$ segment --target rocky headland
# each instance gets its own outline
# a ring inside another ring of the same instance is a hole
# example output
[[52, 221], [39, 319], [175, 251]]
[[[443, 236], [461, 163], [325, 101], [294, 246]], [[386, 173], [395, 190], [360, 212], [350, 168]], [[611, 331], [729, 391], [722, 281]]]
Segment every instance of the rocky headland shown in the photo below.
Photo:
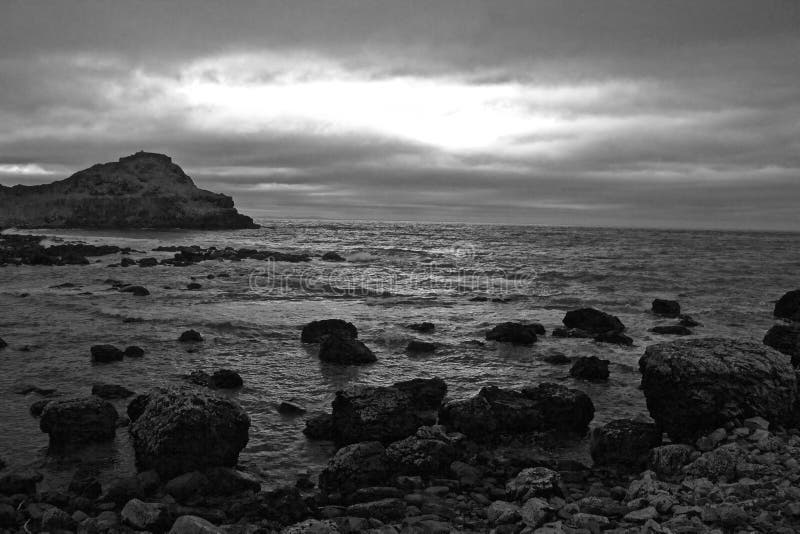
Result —
[[165, 154], [138, 152], [117, 161], [94, 165], [63, 180], [44, 185], [7, 187], [0, 185], [0, 227], [33, 228], [126, 228], [241, 229], [258, 227], [250, 217], [237, 212], [231, 197], [197, 188], [190, 177]]

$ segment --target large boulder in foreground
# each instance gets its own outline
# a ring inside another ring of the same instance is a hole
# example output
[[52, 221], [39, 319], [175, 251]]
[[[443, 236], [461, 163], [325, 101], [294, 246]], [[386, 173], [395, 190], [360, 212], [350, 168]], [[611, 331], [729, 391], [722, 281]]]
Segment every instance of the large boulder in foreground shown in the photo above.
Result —
[[44, 432], [49, 434], [51, 447], [60, 448], [92, 442], [100, 442], [114, 439], [115, 435], [118, 413], [111, 403], [95, 396], [83, 398], [48, 402], [42, 412], [40, 422], [40, 429]]
[[704, 338], [661, 343], [649, 346], [639, 362], [642, 379], [641, 384], [651, 416], [661, 428], [677, 441], [692, 441], [732, 420], [760, 416], [775, 424], [785, 425], [792, 420], [792, 411], [797, 398], [797, 384], [794, 369], [786, 356], [768, 347], [754, 342], [721, 338]]
[[44, 185], [28, 186], [0, 187], [0, 227], [39, 228], [171, 228], [219, 229], [258, 228], [252, 219], [237, 212], [231, 197], [197, 188], [190, 177], [165, 154], [139, 152], [113, 162], [98, 164], [78, 172], [63, 180]]
[[583, 308], [567, 312], [562, 321], [566, 328], [571, 329], [577, 329], [594, 334], [599, 334], [612, 331], [619, 332], [625, 330], [625, 326], [617, 317], [593, 308]]
[[333, 411], [332, 418], [333, 438], [339, 445], [366, 441], [377, 441], [388, 443], [413, 435], [420, 426], [435, 424], [437, 412], [447, 391], [446, 383], [437, 377], [431, 379], [415, 379], [397, 383], [387, 387], [356, 385], [337, 392], [332, 405]]
[[440, 422], [450, 430], [461, 432], [474, 439], [486, 439], [498, 434], [513, 434], [536, 431], [557, 431], [584, 432], [594, 415], [594, 407], [590, 398], [583, 392], [552, 383], [545, 383], [537, 386], [526, 387], [519, 391], [492, 386], [482, 388], [476, 396], [468, 399], [449, 402], [440, 411]]
[[308, 343], [320, 343], [326, 339], [329, 335], [336, 335], [340, 337], [349, 337], [354, 339], [358, 337], [357, 329], [352, 323], [339, 319], [325, 319], [310, 322], [303, 327], [301, 335], [301, 342]]
[[791, 357], [791, 362], [794, 367], [800, 367], [800, 325], [780, 324], [776, 324], [768, 331], [763, 340], [764, 344], [773, 348]]
[[774, 309], [774, 317], [789, 319], [796, 321], [800, 321], [800, 288], [786, 293], [776, 302]]
[[250, 419], [241, 407], [232, 400], [208, 392], [189, 389], [169, 389], [152, 392], [146, 399], [143, 410], [131, 425], [130, 429], [137, 465], [140, 470], [154, 469], [165, 479], [190, 471], [219, 466], [232, 467], [236, 465], [239, 453], [247, 444]]

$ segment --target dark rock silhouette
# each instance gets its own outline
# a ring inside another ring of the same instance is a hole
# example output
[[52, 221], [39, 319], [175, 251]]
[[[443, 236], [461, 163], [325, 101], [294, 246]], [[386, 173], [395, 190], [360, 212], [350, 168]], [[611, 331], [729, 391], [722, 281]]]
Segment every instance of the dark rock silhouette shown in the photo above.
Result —
[[652, 305], [652, 313], [665, 317], [678, 317], [680, 314], [680, 305], [677, 301], [661, 299], [658, 298], [653, 300]]
[[773, 325], [763, 339], [763, 343], [791, 357], [791, 362], [794, 367], [800, 367], [800, 325], [780, 324]]
[[774, 309], [774, 316], [778, 318], [782, 318], [800, 321], [800, 289], [786, 292], [776, 303]]
[[436, 344], [417, 340], [411, 340], [406, 347], [406, 351], [410, 353], [420, 354], [427, 353], [431, 353], [436, 351]]
[[122, 292], [131, 293], [136, 296], [146, 296], [150, 294], [148, 290], [145, 287], [137, 285], [130, 285], [120, 288], [119, 291]]
[[633, 470], [640, 471], [646, 464], [650, 449], [659, 445], [662, 437], [655, 424], [627, 419], [619, 419], [592, 430], [590, 440], [590, 453], [596, 465], [620, 465], [629, 467]]
[[656, 326], [650, 329], [650, 332], [663, 335], [678, 335], [680, 336], [691, 335], [694, 333], [687, 327], [679, 324], [677, 325], [668, 325]]
[[251, 218], [237, 212], [231, 197], [198, 189], [189, 176], [165, 154], [139, 152], [113, 162], [98, 164], [78, 172], [63, 180], [44, 185], [28, 186], [0, 187], [0, 226], [24, 228], [161, 228], [219, 229], [258, 228]]
[[575, 360], [570, 370], [570, 375], [576, 378], [594, 381], [600, 381], [607, 380], [609, 376], [609, 360], [601, 359], [595, 356], [580, 357]]
[[794, 418], [793, 412], [797, 397], [797, 380], [789, 358], [775, 350], [754, 342], [721, 338], [678, 340], [649, 346], [639, 362], [642, 379], [641, 385], [651, 417], [673, 440], [690, 442], [701, 435], [724, 425], [732, 420], [760, 416], [775, 424], [789, 424]]
[[124, 352], [115, 346], [107, 344], [102, 345], [95, 345], [90, 348], [91, 356], [93, 362], [104, 363], [123, 360], [124, 356]]
[[336, 252], [331, 251], [324, 254], [320, 257], [323, 261], [334, 262], [342, 262], [347, 260]]
[[607, 313], [591, 308], [583, 308], [567, 312], [562, 321], [566, 328], [571, 329], [578, 329], [595, 334], [599, 334], [610, 331], [621, 331], [625, 330], [625, 325], [616, 317]]
[[324, 340], [320, 346], [319, 355], [320, 360], [331, 363], [350, 365], [368, 364], [377, 361], [377, 359], [373, 352], [362, 342], [356, 339], [349, 337], [342, 337], [338, 335], [330, 335]]
[[178, 341], [186, 343], [189, 342], [202, 342], [203, 338], [201, 334], [193, 329], [189, 329], [191, 330], [184, 331], [179, 337]]
[[435, 331], [435, 325], [430, 322], [421, 322], [419, 323], [413, 323], [406, 325], [406, 328], [422, 333], [429, 333]]
[[131, 357], [136, 358], [144, 356], [145, 352], [141, 347], [135, 346], [128, 346], [124, 351], [124, 357]]
[[544, 328], [540, 324], [525, 325], [513, 322], [506, 322], [497, 325], [487, 332], [485, 335], [486, 340], [490, 340], [502, 342], [508, 342], [517, 345], [531, 345], [537, 341], [537, 334], [544, 335]]
[[352, 323], [339, 319], [325, 319], [310, 322], [303, 327], [301, 335], [301, 342], [308, 343], [320, 343], [333, 333], [342, 337], [358, 338], [358, 333], [356, 328]]
[[49, 434], [50, 446], [56, 449], [85, 443], [105, 441], [113, 439], [115, 435], [118, 413], [111, 403], [94, 396], [84, 398], [59, 401], [52, 401], [45, 406], [40, 419], [40, 429], [44, 432]]

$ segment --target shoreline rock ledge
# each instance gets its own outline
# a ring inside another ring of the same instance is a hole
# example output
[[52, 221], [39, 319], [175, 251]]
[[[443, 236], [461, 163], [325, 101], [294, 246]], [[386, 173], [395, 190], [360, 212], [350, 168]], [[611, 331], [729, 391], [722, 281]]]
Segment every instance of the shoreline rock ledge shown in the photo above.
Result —
[[166, 155], [141, 151], [117, 161], [94, 165], [65, 179], [48, 184], [30, 186], [18, 185], [11, 187], [0, 185], [0, 227], [35, 228], [158, 228], [206, 229], [210, 230], [259, 228], [251, 218], [238, 212], [231, 197], [197, 188], [190, 177]]

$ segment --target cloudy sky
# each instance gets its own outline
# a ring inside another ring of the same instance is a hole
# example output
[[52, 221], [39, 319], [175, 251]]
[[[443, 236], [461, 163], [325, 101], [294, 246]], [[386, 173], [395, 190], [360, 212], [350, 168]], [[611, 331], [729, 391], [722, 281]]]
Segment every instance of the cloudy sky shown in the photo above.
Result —
[[503, 223], [765, 229], [800, 229], [800, 3], [796, 0], [485, 0], [75, 1], [2, 0], [0, 7], [0, 184], [50, 182], [97, 162], [111, 161], [141, 149], [170, 154], [202, 187], [231, 194], [243, 210], [255, 216], [406, 220], [446, 220]]

